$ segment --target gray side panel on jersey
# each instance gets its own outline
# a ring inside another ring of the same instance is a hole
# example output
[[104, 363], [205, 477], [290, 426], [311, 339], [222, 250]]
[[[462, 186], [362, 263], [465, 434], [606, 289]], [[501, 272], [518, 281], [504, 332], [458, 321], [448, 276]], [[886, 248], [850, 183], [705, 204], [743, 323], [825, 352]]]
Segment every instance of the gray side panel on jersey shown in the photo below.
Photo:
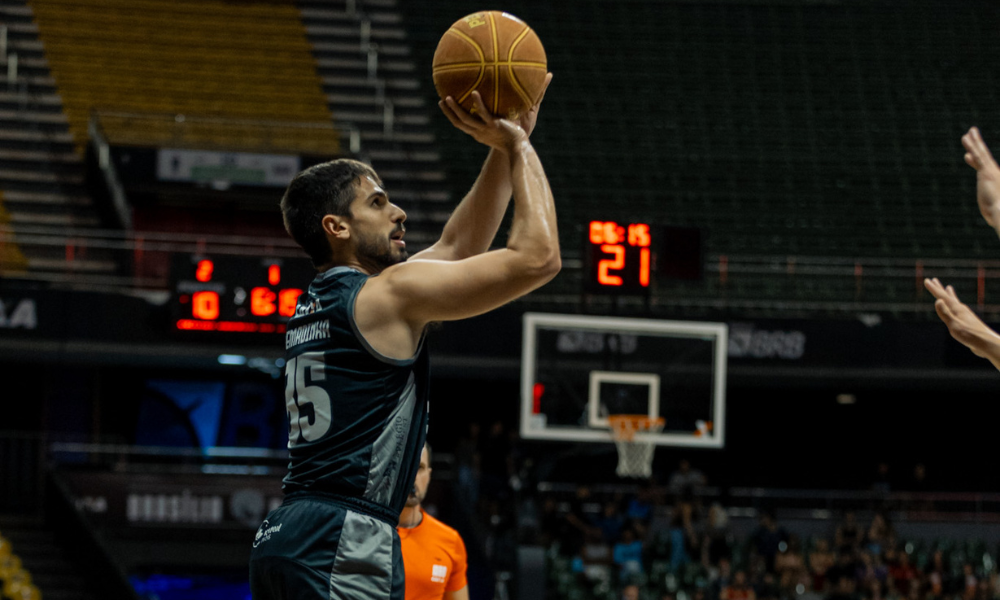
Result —
[[403, 456], [417, 399], [415, 376], [411, 371], [408, 381], [401, 394], [400, 399], [390, 416], [385, 428], [373, 444], [368, 480], [364, 494], [364, 499], [385, 506], [389, 506], [402, 466]]
[[329, 583], [329, 600], [389, 600], [392, 588], [393, 562], [392, 558], [393, 544], [393, 530], [391, 526], [377, 519], [349, 510], [343, 524]]

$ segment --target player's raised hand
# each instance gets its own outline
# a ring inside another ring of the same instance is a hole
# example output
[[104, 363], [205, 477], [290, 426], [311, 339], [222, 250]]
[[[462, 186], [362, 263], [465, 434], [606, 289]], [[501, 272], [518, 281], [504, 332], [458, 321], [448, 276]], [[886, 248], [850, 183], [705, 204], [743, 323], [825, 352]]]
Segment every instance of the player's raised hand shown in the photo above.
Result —
[[548, 73], [544, 81], [540, 95], [536, 103], [527, 111], [520, 116], [518, 121], [521, 126], [526, 132], [530, 136], [536, 124], [540, 106], [544, 98], [547, 89], [553, 78], [552, 73]]
[[478, 91], [473, 91], [472, 96], [475, 110], [471, 114], [463, 109], [450, 95], [438, 103], [446, 116], [455, 127], [471, 136], [478, 142], [504, 152], [510, 153], [520, 143], [528, 139], [527, 133], [519, 124], [509, 120], [494, 117], [489, 113]]
[[983, 140], [980, 132], [977, 127], [972, 127], [962, 138], [963, 145], [966, 150], [965, 161], [971, 166], [977, 170], [977, 198], [979, 208], [986, 222], [1000, 233], [1000, 168]]
[[935, 308], [938, 315], [948, 328], [953, 338], [967, 347], [976, 355], [990, 360], [1000, 370], [1000, 336], [983, 322], [968, 306], [960, 301], [952, 286], [943, 286], [938, 279], [924, 279], [924, 285], [936, 299]]

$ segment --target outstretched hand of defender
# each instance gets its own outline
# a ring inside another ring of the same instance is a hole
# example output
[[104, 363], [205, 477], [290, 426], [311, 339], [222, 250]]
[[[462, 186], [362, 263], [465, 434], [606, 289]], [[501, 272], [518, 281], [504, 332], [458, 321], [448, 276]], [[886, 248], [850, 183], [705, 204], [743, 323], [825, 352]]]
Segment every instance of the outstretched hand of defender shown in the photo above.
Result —
[[438, 103], [441, 109], [454, 126], [472, 137], [477, 141], [492, 148], [509, 153], [520, 143], [528, 139], [527, 133], [519, 124], [509, 120], [492, 116], [487, 109], [478, 91], [474, 91], [471, 96], [476, 110], [472, 113], [465, 110], [450, 96]]
[[1000, 370], [1000, 336], [983, 322], [968, 306], [959, 300], [952, 286], [943, 286], [938, 279], [924, 279], [925, 288], [936, 298], [935, 309], [938, 315], [948, 328], [953, 338], [967, 347], [976, 355], [989, 360]]
[[966, 162], [977, 170], [977, 199], [979, 208], [986, 222], [1000, 233], [1000, 168], [984, 141], [977, 127], [972, 127], [962, 138], [963, 145], [966, 150], [964, 157]]

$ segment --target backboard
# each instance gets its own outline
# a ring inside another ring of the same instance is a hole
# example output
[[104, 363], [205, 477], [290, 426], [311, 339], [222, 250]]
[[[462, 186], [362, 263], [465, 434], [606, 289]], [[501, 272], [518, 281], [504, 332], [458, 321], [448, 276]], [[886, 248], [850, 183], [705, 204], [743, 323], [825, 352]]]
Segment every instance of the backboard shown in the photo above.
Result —
[[525, 313], [523, 320], [521, 431], [522, 438], [574, 442], [612, 442], [608, 414], [638, 414], [665, 418], [665, 426], [660, 433], [638, 433], [635, 437], [663, 446], [719, 448], [724, 447], [727, 328], [726, 324], [575, 315]]

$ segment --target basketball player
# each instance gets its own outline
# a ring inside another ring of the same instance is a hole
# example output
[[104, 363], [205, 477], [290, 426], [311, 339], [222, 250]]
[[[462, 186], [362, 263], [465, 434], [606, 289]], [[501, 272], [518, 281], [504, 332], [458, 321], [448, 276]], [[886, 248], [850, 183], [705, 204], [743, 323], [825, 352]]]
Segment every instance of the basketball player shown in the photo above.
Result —
[[[404, 575], [397, 524], [416, 475], [427, 426], [427, 359], [423, 337], [428, 323], [467, 318], [487, 312], [540, 287], [555, 276], [561, 265], [553, 198], [541, 164], [528, 138], [537, 116], [537, 105], [517, 122], [491, 117], [478, 94], [474, 94], [476, 116], [465, 111], [450, 97], [440, 107], [455, 126], [492, 150], [478, 179], [448, 221], [438, 242], [406, 262], [404, 211], [392, 203], [377, 174], [367, 164], [340, 159], [308, 168], [293, 179], [280, 203], [287, 231], [307, 252], [320, 273], [300, 298], [286, 335], [286, 405], [289, 422], [289, 471], [283, 482], [285, 501], [264, 520], [254, 540], [250, 563], [251, 592], [255, 599], [404, 600]], [[515, 210], [506, 248], [487, 252], [512, 193]]]
[[468, 600], [469, 596], [466, 577], [467, 557], [464, 543], [458, 532], [423, 511], [422, 504], [427, 492], [432, 470], [430, 466], [430, 448], [426, 444], [421, 454], [419, 466], [412, 490], [399, 519], [398, 532], [400, 537], [406, 577], [405, 600]]
[[[983, 322], [968, 306], [960, 301], [952, 286], [943, 286], [938, 279], [924, 279], [925, 286], [936, 298], [935, 309], [941, 319], [947, 326], [953, 338], [968, 347], [976, 355], [989, 360], [1000, 370], [1000, 336]], [[966, 150], [965, 161], [977, 171], [977, 198], [980, 211], [987, 223], [1000, 234], [1000, 168], [983, 140], [978, 128], [973, 127], [961, 139]]]

